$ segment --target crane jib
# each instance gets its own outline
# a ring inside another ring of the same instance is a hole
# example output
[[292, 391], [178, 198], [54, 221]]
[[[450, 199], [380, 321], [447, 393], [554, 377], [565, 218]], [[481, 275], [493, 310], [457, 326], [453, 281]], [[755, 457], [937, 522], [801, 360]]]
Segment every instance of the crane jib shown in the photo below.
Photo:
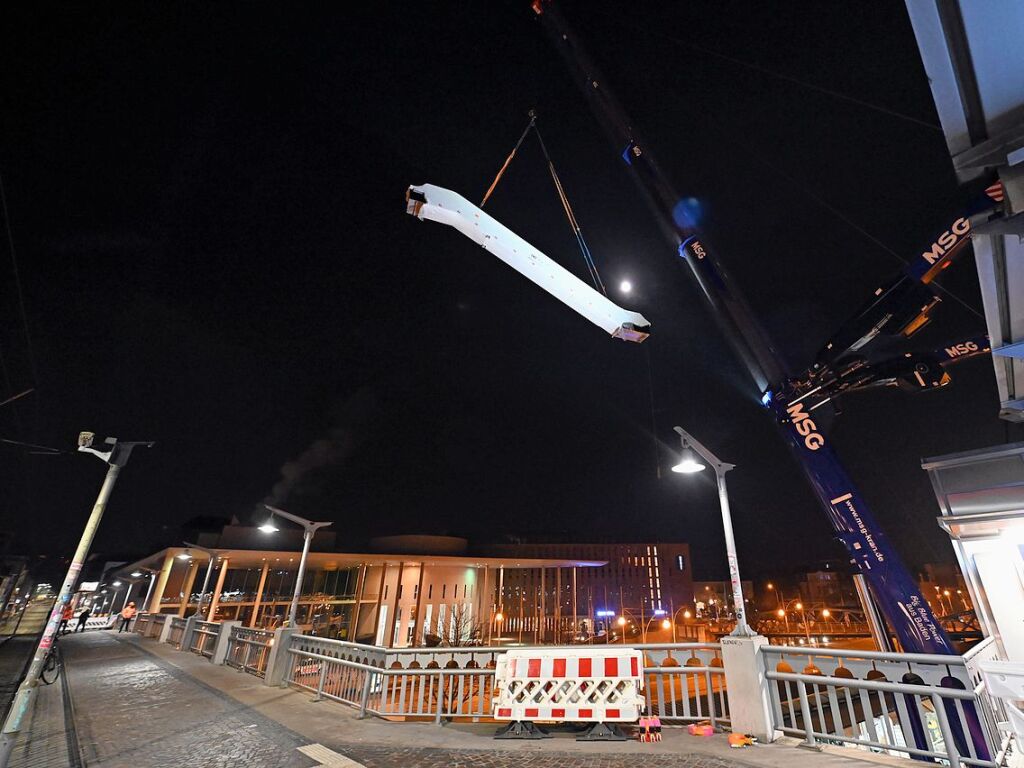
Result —
[[[535, 0], [531, 6], [589, 102], [598, 121], [609, 134], [664, 231], [670, 232], [712, 307], [721, 328], [750, 371], [760, 395], [793, 452], [852, 562], [864, 575], [882, 613], [905, 652], [955, 653], [953, 646], [933, 614], [924, 597], [875, 520], [867, 504], [853, 484], [823, 432], [803, 407], [790, 414], [789, 406], [800, 394], [790, 388], [785, 366], [739, 292], [733, 288], [727, 272], [712, 254], [706, 241], [696, 230], [676, 221], [672, 211], [680, 199], [669, 180], [652, 157], [649, 146], [637, 139], [632, 124], [552, 0]], [[951, 237], [944, 235], [938, 247], [947, 252]]]

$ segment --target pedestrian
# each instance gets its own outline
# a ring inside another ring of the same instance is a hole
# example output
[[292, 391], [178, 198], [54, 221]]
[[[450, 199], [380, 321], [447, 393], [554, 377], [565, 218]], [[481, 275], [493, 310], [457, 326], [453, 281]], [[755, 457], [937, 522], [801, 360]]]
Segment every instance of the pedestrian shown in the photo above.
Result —
[[121, 623], [118, 632], [130, 631], [130, 624], [137, 611], [136, 606], [134, 602], [130, 602], [120, 611]]
[[91, 617], [91, 613], [89, 608], [85, 608], [78, 616], [78, 622], [76, 627], [74, 631], [76, 632], [80, 631], [84, 632], [86, 627], [86, 622]]
[[71, 605], [67, 604], [62, 609], [60, 622], [58, 628], [58, 634], [63, 634], [69, 631], [68, 628], [68, 623], [73, 616], [73, 609]]

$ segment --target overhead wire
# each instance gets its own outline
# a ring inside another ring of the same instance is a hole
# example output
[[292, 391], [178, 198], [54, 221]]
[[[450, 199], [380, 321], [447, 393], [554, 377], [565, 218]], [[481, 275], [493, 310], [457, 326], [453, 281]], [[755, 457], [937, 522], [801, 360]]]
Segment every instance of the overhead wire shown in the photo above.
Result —
[[[883, 241], [868, 231], [836, 207], [810, 189], [809, 185], [798, 180], [764, 159], [763, 153], [754, 152], [743, 143], [732, 138], [727, 133], [721, 134], [725, 140], [771, 171], [787, 180], [818, 205], [831, 213], [864, 237], [897, 259], [905, 266], [911, 262]], [[674, 44], [714, 56], [833, 96], [931, 128], [942, 130], [937, 126], [903, 114], [788, 76], [779, 74], [760, 65], [753, 64], [680, 39], [662, 32], [648, 30], [632, 22], [634, 29], [660, 37]], [[944, 285], [933, 280], [932, 285], [977, 317], [984, 320], [984, 314]], [[708, 109], [699, 112], [714, 119], [721, 130], [721, 121], [714, 117]]]
[[38, 384], [38, 378], [32, 339], [29, 327], [19, 266], [16, 254], [2, 173], [0, 173], [0, 203], [2, 207], [9, 250], [12, 264], [12, 268], [25, 339], [27, 354], [33, 384]]
[[5, 438], [0, 438], [0, 443], [15, 446], [36, 449], [30, 453], [39, 454], [53, 455], [69, 453], [69, 451], [57, 448]]
[[[698, 44], [689, 42], [661, 31], [647, 29], [626, 18], [616, 15], [615, 20], [617, 24], [631, 26], [637, 31], [660, 37], [679, 46], [732, 63], [738, 66], [784, 81], [884, 114], [941, 132], [942, 128], [934, 123], [832, 89], [772, 70], [764, 66], [735, 57]], [[596, 11], [601, 15], [609, 15]]]

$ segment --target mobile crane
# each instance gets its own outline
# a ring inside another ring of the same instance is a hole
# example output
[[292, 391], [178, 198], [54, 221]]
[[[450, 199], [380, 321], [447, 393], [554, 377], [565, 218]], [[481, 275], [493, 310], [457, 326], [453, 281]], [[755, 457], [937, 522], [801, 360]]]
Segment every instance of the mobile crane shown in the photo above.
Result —
[[[954, 647], [837, 456], [815, 411], [843, 395], [870, 387], [891, 386], [917, 393], [948, 385], [951, 365], [991, 351], [986, 335], [962, 339], [929, 353], [906, 353], [876, 360], [868, 353], [877, 340], [909, 338], [926, 325], [940, 300], [931, 283], [966, 247], [974, 223], [1002, 216], [1002, 187], [993, 183], [907, 267], [877, 288], [865, 304], [829, 340], [804, 370], [791, 372], [696, 225], [673, 213], [681, 198], [571, 30], [553, 0], [534, 0], [532, 7], [586, 97], [599, 122], [619, 148], [634, 180], [681, 258], [687, 262], [727, 339], [748, 369], [761, 400], [795, 456], [855, 568], [863, 575], [882, 614], [905, 653], [956, 654]], [[452, 225], [612, 335], [629, 341], [644, 341], [650, 328], [643, 316], [624, 310], [562, 268], [456, 193], [429, 185], [413, 185], [407, 192], [408, 213]]]

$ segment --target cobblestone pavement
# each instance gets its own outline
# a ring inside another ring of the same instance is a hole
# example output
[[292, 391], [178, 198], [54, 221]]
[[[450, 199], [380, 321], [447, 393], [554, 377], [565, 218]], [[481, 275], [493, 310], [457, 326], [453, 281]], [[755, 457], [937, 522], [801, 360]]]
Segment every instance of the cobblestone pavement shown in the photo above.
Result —
[[20, 683], [21, 675], [30, 659], [37, 640], [36, 636], [15, 636], [8, 639], [0, 645], [0, 710], [2, 717], [6, 716], [15, 691]]
[[[86, 765], [113, 768], [310, 768], [320, 764], [296, 750], [313, 742], [152, 653], [135, 637], [95, 631], [62, 643], [83, 759]], [[571, 752], [547, 742], [544, 749], [510, 748], [498, 744], [486, 749], [417, 746], [412, 730], [407, 738], [400, 730], [394, 730], [388, 743], [375, 743], [341, 737], [336, 742], [322, 734], [322, 745], [367, 768], [638, 768], [748, 768], [744, 763], [704, 754], [650, 754], [601, 751], [596, 743], [593, 752]]]
[[741, 768], [741, 764], [710, 756], [693, 754], [683, 755], [599, 754], [587, 755], [554, 752], [532, 753], [520, 751], [482, 750], [449, 750], [429, 748], [401, 748], [368, 746], [352, 747], [338, 746], [336, 751], [369, 768], [639, 768]]
[[122, 642], [105, 632], [87, 633], [63, 644], [82, 755], [86, 765], [119, 768], [308, 768], [316, 763], [295, 750], [309, 741], [140, 649], [134, 642]]

